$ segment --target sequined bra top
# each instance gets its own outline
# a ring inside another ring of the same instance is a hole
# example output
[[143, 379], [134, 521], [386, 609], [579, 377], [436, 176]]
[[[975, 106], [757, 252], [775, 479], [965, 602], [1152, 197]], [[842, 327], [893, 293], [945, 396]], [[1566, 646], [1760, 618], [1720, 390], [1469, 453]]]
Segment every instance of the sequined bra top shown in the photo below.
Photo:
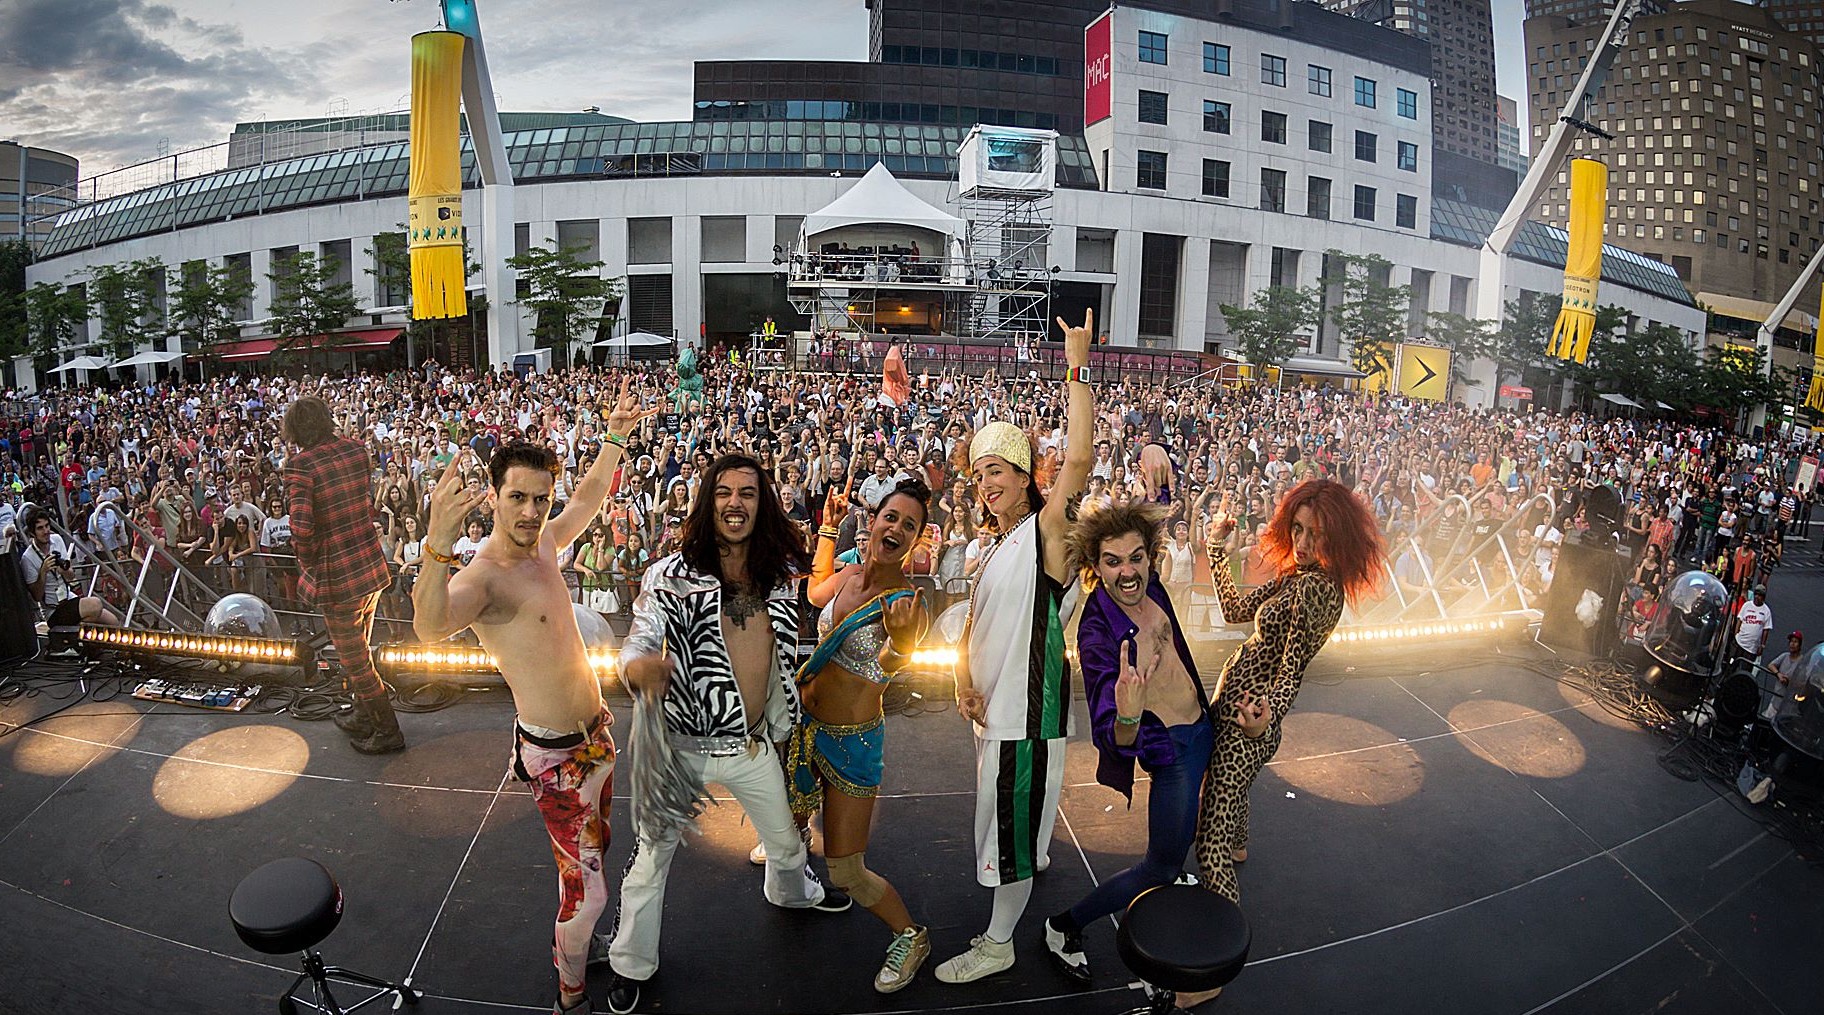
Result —
[[[875, 620], [854, 629], [835, 650], [833, 660], [854, 674], [872, 683], [887, 684], [892, 680], [892, 674], [885, 671], [879, 660], [879, 652], [886, 643], [888, 636], [881, 621]], [[820, 639], [829, 637], [836, 623], [833, 600], [823, 608], [819, 617], [818, 632]]]

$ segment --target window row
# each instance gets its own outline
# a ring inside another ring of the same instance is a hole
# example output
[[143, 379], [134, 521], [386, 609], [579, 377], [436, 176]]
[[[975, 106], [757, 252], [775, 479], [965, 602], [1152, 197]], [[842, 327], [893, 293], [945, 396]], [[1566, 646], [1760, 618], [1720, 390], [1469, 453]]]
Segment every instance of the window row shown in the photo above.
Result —
[[1055, 76], [1060, 73], [1060, 62], [1056, 57], [956, 48], [883, 45], [881, 49], [881, 63], [917, 65], [916, 64]]
[[[1137, 153], [1137, 186], [1142, 189], [1163, 190], [1167, 189], [1168, 157], [1166, 153], [1142, 150]], [[1203, 159], [1201, 166], [1201, 194], [1206, 197], [1231, 198], [1232, 164], [1226, 160]], [[1261, 171], [1259, 209], [1282, 213], [1287, 211], [1287, 172], [1264, 167]], [[1318, 219], [1331, 219], [1333, 180], [1310, 175], [1307, 179], [1305, 216]], [[1354, 220], [1372, 222], [1377, 219], [1379, 200], [1378, 188], [1355, 184], [1351, 214]], [[1400, 228], [1416, 228], [1418, 203], [1417, 195], [1397, 194], [1395, 198], [1395, 225]]]
[[[1234, 124], [1231, 103], [1205, 99], [1202, 111], [1202, 130], [1209, 133], [1230, 135]], [[1168, 123], [1168, 95], [1142, 89], [1139, 93], [1138, 114], [1139, 122], [1160, 125]], [[1289, 120], [1287, 114], [1274, 111], [1262, 111], [1260, 123], [1260, 139], [1266, 143], [1288, 144]], [[1333, 150], [1333, 123], [1309, 119], [1307, 123], [1307, 150], [1329, 153]], [[1366, 131], [1355, 131], [1355, 156], [1359, 161], [1378, 162], [1378, 134]], [[1418, 172], [1419, 146], [1414, 142], [1396, 141], [1396, 166], [1403, 171]]]
[[[1167, 65], [1169, 60], [1169, 36], [1164, 33], [1141, 30], [1138, 34], [1138, 60], [1143, 63]], [[1204, 73], [1226, 76], [1231, 74], [1231, 47], [1224, 44], [1202, 42], [1202, 65]], [[1262, 83], [1278, 87], [1287, 87], [1287, 61], [1285, 57], [1262, 53], [1260, 65]], [[1307, 70], [1307, 87], [1310, 94], [1326, 97], [1333, 96], [1333, 74], [1331, 68], [1309, 63]], [[1353, 84], [1355, 105], [1377, 109], [1379, 83], [1374, 79], [1355, 75]], [[1418, 116], [1418, 93], [1414, 90], [1399, 87], [1396, 91], [1396, 112], [1399, 117], [1416, 120]]]

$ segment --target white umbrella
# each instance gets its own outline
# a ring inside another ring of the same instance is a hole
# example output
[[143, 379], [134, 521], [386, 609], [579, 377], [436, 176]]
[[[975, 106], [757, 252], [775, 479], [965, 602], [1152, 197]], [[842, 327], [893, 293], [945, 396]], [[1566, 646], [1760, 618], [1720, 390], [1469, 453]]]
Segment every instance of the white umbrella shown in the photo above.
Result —
[[129, 367], [167, 363], [182, 358], [184, 354], [180, 352], [146, 351], [112, 364], [110, 368]]
[[77, 357], [51, 370], [52, 374], [76, 370], [93, 370], [102, 369], [108, 367], [108, 361], [99, 357], [85, 355]]

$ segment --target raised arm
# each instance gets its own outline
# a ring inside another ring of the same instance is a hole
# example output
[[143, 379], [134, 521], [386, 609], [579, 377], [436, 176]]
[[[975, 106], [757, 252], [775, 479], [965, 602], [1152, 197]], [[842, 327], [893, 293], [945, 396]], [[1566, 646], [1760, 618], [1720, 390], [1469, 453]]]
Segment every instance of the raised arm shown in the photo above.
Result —
[[811, 575], [807, 588], [807, 598], [811, 605], [822, 609], [833, 599], [842, 583], [843, 570], [835, 565], [835, 547], [840, 535], [838, 523], [831, 521], [846, 510], [846, 492], [832, 488], [827, 495], [824, 511], [825, 523], [819, 528]]
[[1225, 516], [1211, 527], [1206, 551], [1208, 555], [1211, 578], [1225, 621], [1232, 624], [1253, 621], [1260, 606], [1279, 587], [1277, 581], [1269, 581], [1243, 595], [1235, 584], [1229, 568], [1229, 557], [1226, 539], [1235, 521]]
[[1085, 490], [1093, 464], [1093, 446], [1095, 415], [1095, 396], [1088, 378], [1089, 343], [1094, 332], [1093, 310], [1086, 310], [1085, 321], [1081, 327], [1067, 325], [1061, 317], [1056, 321], [1064, 331], [1067, 368], [1066, 450], [1065, 455], [1038, 521], [1043, 537], [1046, 571], [1057, 582], [1069, 581], [1068, 553], [1065, 542], [1070, 523], [1068, 513], [1070, 500]]
[[630, 375], [623, 375], [618, 398], [607, 419], [604, 445], [594, 464], [576, 487], [563, 512], [549, 524], [556, 546], [569, 546], [580, 537], [609, 493], [612, 479], [624, 456], [627, 437], [641, 421], [662, 411], [662, 404], [642, 412], [639, 399], [630, 392]]
[[473, 623], [487, 604], [486, 584], [479, 570], [471, 568], [453, 578], [450, 573], [453, 545], [468, 514], [486, 498], [487, 490], [470, 494], [460, 481], [460, 459], [452, 459], [432, 494], [428, 531], [422, 545], [421, 573], [413, 588], [413, 630], [422, 642], [440, 642]]

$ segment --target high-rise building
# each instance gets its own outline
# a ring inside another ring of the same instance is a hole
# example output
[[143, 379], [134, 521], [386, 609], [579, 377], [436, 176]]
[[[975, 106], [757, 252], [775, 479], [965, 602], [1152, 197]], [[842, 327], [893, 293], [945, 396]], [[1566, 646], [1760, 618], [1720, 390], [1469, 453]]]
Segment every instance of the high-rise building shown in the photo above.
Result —
[[[1632, 22], [1630, 39], [1582, 116], [1615, 137], [1611, 141], [1588, 135], [1576, 139], [1573, 153], [1600, 157], [1611, 169], [1607, 232], [1610, 242], [1672, 265], [1699, 301], [1750, 328], [1770, 313], [1824, 237], [1820, 141], [1819, 70], [1824, 51], [1801, 34], [1785, 29], [1767, 9], [1727, 0], [1692, 0]], [[1527, 19], [1524, 28], [1529, 90], [1532, 100], [1530, 149], [1536, 154], [1571, 93], [1604, 22], [1553, 15]], [[1535, 211], [1536, 218], [1562, 226], [1567, 220], [1569, 193], [1562, 170]], [[1814, 294], [1799, 305], [1818, 305]]]
[[1498, 96], [1497, 153], [1497, 164], [1523, 177], [1527, 170], [1529, 161], [1521, 143], [1521, 132], [1518, 120], [1517, 102], [1508, 96]]
[[12, 141], [0, 141], [0, 240], [24, 239], [37, 251], [49, 235], [57, 214], [75, 205], [80, 163], [75, 157], [46, 149], [22, 146]]
[[1757, 0], [1758, 5], [1764, 7], [1785, 29], [1804, 35], [1815, 44], [1824, 49], [1824, 3], [1819, 0]]
[[[1567, 18], [1581, 24], [1590, 21], [1596, 21], [1605, 26], [1615, 7], [1614, 0], [1524, 0], [1525, 17], [1529, 18], [1555, 16]], [[1642, 8], [1637, 17], [1663, 13], [1675, 0], [1641, 0]]]
[[1490, 164], [1497, 163], [1497, 110], [1491, 0], [1319, 0], [1325, 7], [1426, 40], [1432, 47], [1432, 87], [1434, 139], [1438, 149]]

